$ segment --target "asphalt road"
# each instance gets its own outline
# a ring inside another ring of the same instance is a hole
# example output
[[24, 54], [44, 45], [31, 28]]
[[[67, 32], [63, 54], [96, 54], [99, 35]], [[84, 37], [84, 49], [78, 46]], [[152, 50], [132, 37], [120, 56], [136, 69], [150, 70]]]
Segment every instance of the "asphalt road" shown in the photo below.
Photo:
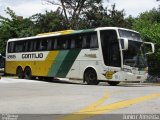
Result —
[[[105, 115], [112, 115], [109, 117], [113, 118], [113, 114], [115, 115], [120, 114], [123, 118], [125, 114], [158, 114], [160, 118], [160, 84], [136, 83], [124, 83], [117, 86], [110, 86], [106, 83], [101, 83], [98, 85], [86, 85], [82, 84], [58, 81], [50, 82], [45, 81], [29, 80], [25, 80], [13, 78], [6, 78], [4, 77], [0, 79], [0, 114], [32, 114], [31, 118], [36, 119], [34, 118], [41, 119], [57, 119], [62, 120], [95, 119], [103, 119]], [[21, 116], [23, 119], [26, 118]]]

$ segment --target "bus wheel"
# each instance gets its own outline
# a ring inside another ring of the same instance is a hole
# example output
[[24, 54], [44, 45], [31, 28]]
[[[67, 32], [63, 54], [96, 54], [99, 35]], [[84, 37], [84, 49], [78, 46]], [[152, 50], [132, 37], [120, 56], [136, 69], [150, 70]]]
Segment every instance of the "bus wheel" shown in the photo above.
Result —
[[115, 86], [119, 84], [121, 82], [115, 81], [108, 81], [108, 84], [112, 86]]
[[16, 76], [17, 74], [18, 78], [23, 79], [24, 77], [24, 75], [22, 67], [18, 67], [16, 71]]
[[24, 71], [24, 78], [27, 79], [32, 79], [32, 73], [30, 67], [26, 67]]
[[95, 70], [93, 69], [88, 69], [84, 74], [84, 81], [87, 82], [88, 85], [95, 85], [99, 84], [99, 81], [97, 79], [97, 75]]

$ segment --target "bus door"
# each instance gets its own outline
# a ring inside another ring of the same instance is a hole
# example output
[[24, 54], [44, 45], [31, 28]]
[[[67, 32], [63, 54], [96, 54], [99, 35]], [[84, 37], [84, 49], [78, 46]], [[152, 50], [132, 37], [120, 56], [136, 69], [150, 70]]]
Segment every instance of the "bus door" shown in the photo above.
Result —
[[104, 64], [107, 66], [110, 66], [112, 68], [113, 66], [113, 68], [117, 67], [120, 68], [121, 66], [121, 61], [120, 52], [119, 43], [117, 38], [117, 34], [115, 30], [102, 30], [101, 32], [100, 30], [101, 41], [102, 51]]

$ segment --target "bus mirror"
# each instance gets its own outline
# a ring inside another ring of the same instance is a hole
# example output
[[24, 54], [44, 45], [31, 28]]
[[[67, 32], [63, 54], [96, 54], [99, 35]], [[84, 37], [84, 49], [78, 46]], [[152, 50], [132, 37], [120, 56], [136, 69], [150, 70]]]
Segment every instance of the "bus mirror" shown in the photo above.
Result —
[[155, 52], [155, 47], [153, 43], [149, 42], [144, 42], [146, 54], [147, 55], [151, 54]]
[[128, 39], [126, 38], [124, 38], [120, 40], [121, 44], [122, 50], [127, 50], [128, 48]]

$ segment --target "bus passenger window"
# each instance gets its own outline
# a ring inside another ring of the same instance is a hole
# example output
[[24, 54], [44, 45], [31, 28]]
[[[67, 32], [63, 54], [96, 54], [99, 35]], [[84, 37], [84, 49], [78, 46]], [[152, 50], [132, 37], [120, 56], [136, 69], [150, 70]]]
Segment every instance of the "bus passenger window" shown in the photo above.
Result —
[[82, 44], [82, 48], [86, 48], [87, 44], [87, 37], [85, 35], [83, 38]]
[[83, 36], [83, 39], [82, 48], [90, 48], [90, 46], [91, 36], [89, 35], [85, 36], [87, 35]]
[[23, 42], [17, 41], [15, 47], [15, 51], [18, 52], [22, 52], [23, 50]]
[[57, 49], [63, 49], [61, 50], [66, 49], [67, 49], [67, 40], [64, 40], [64, 38], [60, 39], [57, 41]]
[[27, 41], [24, 41], [23, 46], [23, 52], [26, 52], [27, 50]]
[[51, 50], [52, 46], [52, 42], [54, 41], [50, 40], [46, 40], [48, 41], [47, 50]]
[[93, 48], [98, 48], [98, 39], [96, 33], [95, 35], [91, 35], [90, 47]]
[[66, 41], [65, 39], [64, 48], [64, 49], [68, 49], [68, 44], [69, 46], [68, 38]]
[[70, 48], [73, 49], [75, 48], [75, 40], [73, 39], [71, 40], [71, 44]]
[[32, 41], [28, 41], [27, 44], [28, 42], [27, 47], [27, 51], [29, 52], [33, 50], [33, 46], [34, 42]]
[[68, 38], [67, 41], [67, 49], [71, 49], [71, 38]]
[[86, 41], [86, 48], [90, 48], [91, 36], [90, 35], [85, 38], [87, 38]]
[[34, 41], [34, 50], [37, 51], [41, 50], [40, 47], [40, 42], [41, 41], [38, 40]]
[[56, 39], [52, 41], [52, 49], [58, 49], [57, 46], [57, 39]]
[[82, 36], [76, 36], [75, 39], [75, 48], [82, 48]]
[[47, 49], [48, 41], [49, 40], [44, 40], [46, 39], [42, 40], [41, 39], [40, 46], [40, 50], [46, 50]]
[[14, 42], [9, 42], [8, 45], [8, 53], [13, 53], [14, 51]]
[[68, 40], [64, 40], [64, 42], [62, 44], [62, 49], [67, 49], [68, 45]]

